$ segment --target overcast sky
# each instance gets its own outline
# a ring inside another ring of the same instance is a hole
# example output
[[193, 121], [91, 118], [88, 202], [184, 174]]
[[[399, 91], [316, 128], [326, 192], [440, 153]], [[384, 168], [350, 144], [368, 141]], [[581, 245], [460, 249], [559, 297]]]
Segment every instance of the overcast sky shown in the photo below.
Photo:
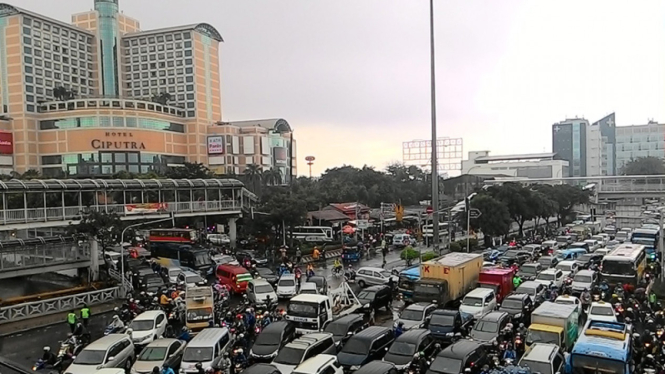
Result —
[[[307, 173], [304, 156], [315, 156], [314, 175], [332, 166], [369, 164], [381, 169], [402, 157], [402, 141], [430, 138], [429, 31], [428, 0], [120, 0], [121, 10], [140, 21], [143, 30], [199, 22], [212, 23], [226, 39], [221, 48], [223, 119], [227, 121], [279, 117], [286, 119], [294, 129], [298, 144], [299, 175]], [[463, 137], [465, 158], [468, 151], [491, 150], [494, 155], [551, 151], [551, 125], [568, 117], [583, 116], [592, 122], [614, 111], [619, 126], [646, 123], [650, 118], [665, 123], [665, 1], [554, 0], [435, 0], [438, 136]], [[16, 0], [9, 3], [68, 22], [71, 14], [92, 9], [94, 0]]]

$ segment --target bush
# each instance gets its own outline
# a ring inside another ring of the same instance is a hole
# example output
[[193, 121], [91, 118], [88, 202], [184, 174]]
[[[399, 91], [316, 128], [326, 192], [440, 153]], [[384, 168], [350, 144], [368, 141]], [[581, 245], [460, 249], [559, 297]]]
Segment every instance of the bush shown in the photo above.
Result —
[[422, 255], [422, 261], [428, 261], [433, 259], [437, 257], [438, 256], [435, 252], [431, 251], [430, 251], [423, 254]]
[[411, 247], [412, 246], [407, 246], [400, 254], [400, 259], [408, 261], [412, 261], [419, 258], [420, 256], [419, 252]]
[[450, 244], [450, 251], [453, 252], [461, 252], [462, 248], [458, 242], [453, 242], [451, 243]]
[[[466, 247], [467, 243], [466, 239], [462, 239], [464, 240], [459, 240], [452, 244], [456, 244], [460, 247], [460, 251], [461, 251], [467, 252], [467, 248]], [[474, 249], [478, 248], [478, 240], [473, 238], [472, 237], [469, 241], [470, 250], [474, 250]]]

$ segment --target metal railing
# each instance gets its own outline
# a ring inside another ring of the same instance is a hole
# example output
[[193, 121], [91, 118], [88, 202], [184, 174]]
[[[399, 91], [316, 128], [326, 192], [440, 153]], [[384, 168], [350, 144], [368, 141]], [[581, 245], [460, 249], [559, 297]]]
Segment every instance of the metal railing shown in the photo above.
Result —
[[182, 213], [214, 212], [233, 211], [240, 211], [245, 203], [244, 199], [239, 201], [233, 200], [211, 201], [173, 202], [165, 202], [166, 207], [164, 211], [159, 211], [140, 213], [134, 213], [129, 210], [125, 204], [119, 204], [99, 205], [87, 207], [82, 206], [78, 207], [38, 208], [0, 210], [0, 224], [7, 224], [60, 221], [80, 219], [82, 209], [89, 209], [111, 213], [115, 213], [122, 217], [140, 216], [143, 214], [156, 214], [169, 212]]
[[41, 316], [74, 310], [84, 305], [91, 306], [113, 301], [119, 297], [119, 287], [105, 289], [56, 298], [4, 307], [0, 307], [0, 324], [8, 323]]
[[116, 281], [120, 283], [124, 283], [124, 288], [126, 292], [130, 292], [134, 289], [132, 284], [127, 277], [124, 278], [124, 282], [120, 272], [115, 270], [109, 267], [108, 272], [109, 276]]
[[90, 260], [90, 249], [87, 243], [80, 245], [76, 243], [54, 243], [52, 244], [46, 244], [23, 246], [1, 249], [0, 252], [0, 272], [9, 271], [27, 268], [42, 267], [46, 267], [66, 263], [70, 263]]
[[492, 180], [487, 180], [482, 183], [487, 185], [500, 184], [508, 182], [518, 182], [524, 184], [569, 184], [583, 186], [587, 186], [594, 185], [595, 190], [599, 193], [618, 193], [643, 192], [665, 193], [665, 175], [642, 175], [640, 176], [616, 176], [560, 178], [544, 178], [540, 179], [518, 178], [499, 178]]

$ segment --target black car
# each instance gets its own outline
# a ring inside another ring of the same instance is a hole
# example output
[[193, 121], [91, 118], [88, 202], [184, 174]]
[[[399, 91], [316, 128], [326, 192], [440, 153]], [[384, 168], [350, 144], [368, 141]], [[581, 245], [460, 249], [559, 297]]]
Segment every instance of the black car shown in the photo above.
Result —
[[499, 308], [499, 311], [508, 313], [514, 321], [524, 322], [527, 327], [530, 323], [531, 312], [534, 308], [531, 298], [528, 294], [520, 293], [512, 293], [504, 298]]
[[162, 277], [159, 274], [153, 273], [144, 276], [140, 278], [139, 284], [141, 290], [150, 293], [156, 293], [160, 289], [165, 289], [166, 285]]
[[292, 323], [285, 321], [277, 321], [267, 325], [257, 337], [249, 353], [250, 360], [253, 362], [271, 362], [281, 348], [295, 337], [296, 333], [295, 327]]
[[542, 264], [538, 262], [532, 263], [526, 263], [520, 266], [519, 270], [518, 270], [517, 274], [523, 281], [530, 280], [534, 280], [540, 272], [544, 269]]
[[506, 251], [503, 255], [499, 257], [498, 261], [504, 265], [509, 266], [515, 263], [521, 265], [527, 262], [531, 259], [531, 255], [528, 252], [520, 250], [511, 250]]
[[389, 362], [383, 361], [373, 361], [363, 366], [354, 373], [357, 374], [398, 374], [399, 372], [395, 365]]
[[333, 338], [338, 346], [342, 345], [352, 336], [363, 330], [366, 326], [363, 315], [358, 314], [350, 314], [334, 320], [326, 325], [323, 331], [333, 333]]
[[242, 371], [243, 374], [281, 374], [279, 369], [273, 365], [262, 363], [258, 363], [253, 365]]
[[427, 328], [431, 331], [433, 337], [444, 342], [452, 342], [455, 334], [459, 333], [463, 335], [467, 334], [471, 326], [471, 322], [473, 321], [473, 315], [467, 313], [463, 313], [458, 310], [444, 309], [438, 309], [432, 312], [431, 317], [427, 324]]
[[581, 269], [588, 269], [594, 265], [600, 265], [604, 256], [603, 254], [595, 253], [589, 253], [581, 255], [575, 261]]
[[435, 346], [435, 342], [429, 330], [423, 329], [413, 329], [402, 334], [396, 338], [385, 355], [384, 360], [395, 364], [398, 369], [407, 369], [415, 354], [418, 352], [424, 353], [426, 357], [430, 357], [433, 353]]
[[263, 267], [256, 267], [255, 269], [258, 274], [259, 277], [264, 279], [269, 283], [274, 286], [275, 286], [279, 278], [271, 269]]
[[464, 373], [467, 368], [471, 369], [471, 373], [479, 373], [482, 368], [485, 364], [489, 364], [489, 358], [484, 346], [478, 342], [467, 340], [460, 340], [441, 351], [434, 360], [425, 374], [457, 374]]
[[357, 297], [361, 305], [360, 312], [367, 312], [372, 309], [377, 310], [382, 307], [386, 307], [386, 311], [390, 311], [390, 304], [392, 300], [392, 293], [389, 286], [385, 285], [377, 285], [362, 289], [358, 294]]
[[249, 258], [251, 264], [258, 266], [263, 266], [267, 265], [268, 261], [266, 258], [259, 256], [253, 251], [238, 251], [235, 255], [238, 262], [242, 265], [245, 258]]
[[317, 292], [321, 295], [327, 295], [328, 293], [328, 286], [326, 278], [322, 276], [312, 276], [306, 281], [308, 282], [315, 283], [317, 287]]
[[470, 333], [471, 338], [476, 341], [488, 344], [493, 340], [498, 337], [500, 333], [511, 320], [510, 314], [499, 311], [495, 311], [486, 314], [479, 319], [478, 319]]
[[379, 360], [386, 354], [386, 348], [390, 346], [394, 340], [393, 330], [389, 328], [378, 326], [371, 326], [350, 338], [344, 346], [337, 356], [339, 363], [344, 367], [345, 371], [355, 371], [368, 362], [375, 360]]

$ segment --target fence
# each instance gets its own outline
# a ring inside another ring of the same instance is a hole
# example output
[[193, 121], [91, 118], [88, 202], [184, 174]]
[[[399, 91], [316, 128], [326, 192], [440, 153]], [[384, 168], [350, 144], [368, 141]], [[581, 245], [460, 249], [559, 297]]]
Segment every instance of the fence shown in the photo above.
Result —
[[82, 307], [84, 304], [90, 306], [113, 301], [119, 296], [119, 287], [105, 289], [92, 291], [84, 293], [44, 300], [4, 307], [0, 307], [0, 324], [9, 323], [31, 318], [40, 317], [40, 316], [70, 311]]

